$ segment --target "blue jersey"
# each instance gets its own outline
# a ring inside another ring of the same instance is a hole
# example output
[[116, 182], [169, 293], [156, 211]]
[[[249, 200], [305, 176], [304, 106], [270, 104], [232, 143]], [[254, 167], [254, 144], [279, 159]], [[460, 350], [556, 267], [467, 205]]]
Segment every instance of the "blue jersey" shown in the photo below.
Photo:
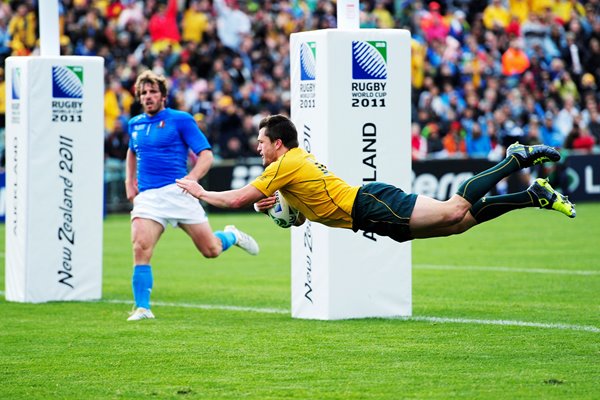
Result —
[[138, 115], [129, 121], [128, 130], [130, 139], [129, 144], [130, 150], [135, 153], [137, 164], [137, 170], [138, 188], [140, 192], [150, 189], [158, 188], [175, 183], [175, 179], [181, 178], [187, 175], [188, 148], [196, 154], [211, 147], [206, 137], [198, 127], [195, 121], [189, 113], [166, 108], [155, 115], [151, 117], [145, 114]]

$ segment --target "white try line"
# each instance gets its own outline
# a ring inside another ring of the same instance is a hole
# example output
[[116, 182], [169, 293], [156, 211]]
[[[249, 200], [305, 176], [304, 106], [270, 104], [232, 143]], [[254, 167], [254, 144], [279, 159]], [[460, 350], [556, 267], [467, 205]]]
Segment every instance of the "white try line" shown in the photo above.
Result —
[[[408, 321], [439, 323], [456, 323], [465, 324], [488, 325], [510, 326], [517, 327], [528, 327], [548, 329], [568, 330], [600, 333], [600, 328], [593, 326], [587, 326], [557, 323], [541, 323], [524, 321], [502, 320], [491, 320], [460, 318], [421, 316], [413, 316], [409, 317], [404, 317], [382, 318], [383, 319], [396, 319]], [[247, 307], [220, 305], [211, 305], [201, 304], [183, 303], [153, 302], [154, 305], [166, 307], [177, 307], [197, 309], [230, 311], [249, 312], [275, 314], [291, 314], [291, 311], [287, 309]], [[102, 302], [121, 304], [132, 304], [131, 300], [126, 301], [122, 300], [102, 300]]]
[[[408, 321], [439, 323], [454, 323], [484, 325], [492, 325], [522, 327], [528, 327], [548, 329], [567, 330], [580, 331], [596, 333], [600, 333], [600, 328], [593, 326], [587, 326], [557, 323], [541, 323], [524, 321], [502, 320], [491, 320], [459, 318], [420, 316], [413, 316], [409, 317], [395, 317], [386, 319], [396, 319]], [[177, 307], [197, 309], [248, 312], [275, 314], [291, 314], [291, 311], [287, 309], [232, 306], [222, 305], [215, 305], [184, 303], [153, 302], [153, 305], [165, 307]], [[132, 300], [100, 300], [103, 302], [121, 304], [132, 304]]]
[[600, 276], [600, 270], [572, 270], [558, 269], [536, 268], [521, 268], [499, 267], [495, 267], [491, 266], [487, 267], [477, 266], [462, 266], [442, 265], [420, 264], [414, 264], [412, 268], [424, 270], [440, 270], [463, 271], [499, 272], [518, 273], [554, 274], [567, 275], [590, 276], [596, 275]]
[[[513, 320], [493, 320], [445, 317], [419, 316], [413, 316], [409, 317], [396, 317], [387, 319], [397, 319], [407, 321], [438, 323], [452, 323], [478, 325], [493, 325], [498, 326], [521, 327], [561, 330], [579, 331], [595, 333], [600, 333], [600, 328], [594, 326], [578, 325], [558, 323], [543, 323]], [[208, 304], [180, 303], [153, 301], [152, 304], [159, 307], [170, 307], [187, 308], [205, 310], [232, 311], [237, 312], [250, 312], [266, 314], [291, 314], [290, 309], [249, 307], [224, 305]], [[108, 299], [98, 301], [99, 303], [122, 304], [131, 305], [133, 300]], [[4, 296], [4, 292], [0, 291], [0, 295]]]
[[[410, 317], [396, 317], [388, 319], [398, 319], [408, 321], [439, 323], [456, 323], [465, 324], [488, 325], [510, 326], [519, 327], [528, 327], [548, 329], [568, 330], [600, 333], [600, 328], [593, 326], [587, 326], [557, 323], [541, 323], [524, 321], [502, 320], [491, 320], [459, 318], [421, 316], [412, 316]], [[177, 307], [197, 309], [230, 311], [263, 313], [274, 314], [292, 314], [289, 309], [273, 308], [243, 307], [237, 306], [215, 305], [184, 303], [153, 302], [154, 305], [165, 307]], [[100, 300], [103, 302], [121, 304], [132, 304], [132, 300]]]

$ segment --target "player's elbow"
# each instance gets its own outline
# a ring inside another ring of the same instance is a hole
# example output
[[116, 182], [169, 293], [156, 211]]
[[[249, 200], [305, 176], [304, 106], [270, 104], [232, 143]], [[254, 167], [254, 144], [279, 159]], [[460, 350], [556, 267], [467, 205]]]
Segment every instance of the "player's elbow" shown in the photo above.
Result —
[[240, 189], [236, 189], [229, 192], [224, 196], [227, 208], [237, 209], [242, 208], [249, 206], [256, 201], [254, 194], [251, 189], [250, 191], [251, 186], [247, 185], [246, 187]]
[[212, 151], [213, 150], [207, 149], [198, 153], [198, 158], [202, 160], [205, 164], [209, 165], [209, 166], [213, 164], [214, 160], [214, 155]]

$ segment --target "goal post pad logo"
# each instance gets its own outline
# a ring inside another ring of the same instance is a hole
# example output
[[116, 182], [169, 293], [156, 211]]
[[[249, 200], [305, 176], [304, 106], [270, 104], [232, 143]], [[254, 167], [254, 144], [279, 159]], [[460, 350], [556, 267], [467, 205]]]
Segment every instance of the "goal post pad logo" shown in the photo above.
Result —
[[383, 41], [352, 41], [352, 78], [359, 80], [382, 80], [387, 79], [387, 42]]
[[83, 96], [83, 67], [79, 66], [52, 66], [52, 98], [60, 98], [81, 99]]
[[315, 80], [316, 76], [316, 42], [304, 42], [306, 43], [301, 43], [300, 48], [301, 81]]

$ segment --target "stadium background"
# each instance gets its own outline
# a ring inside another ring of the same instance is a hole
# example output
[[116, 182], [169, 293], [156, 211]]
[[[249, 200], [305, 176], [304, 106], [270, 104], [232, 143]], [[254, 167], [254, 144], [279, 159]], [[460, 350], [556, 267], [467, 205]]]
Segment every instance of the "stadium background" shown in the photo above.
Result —
[[[263, 247], [263, 255], [250, 259], [239, 251], [214, 260], [203, 261], [181, 229], [164, 236], [157, 254], [156, 320], [137, 325], [124, 322], [131, 305], [130, 280], [131, 251], [129, 216], [113, 213], [104, 220], [103, 300], [96, 302], [57, 302], [30, 304], [7, 302], [0, 290], [0, 399], [90, 398], [331, 399], [448, 399], [452, 398], [597, 399], [599, 391], [598, 248], [600, 203], [580, 203], [576, 220], [539, 210], [521, 210], [459, 236], [412, 242], [414, 317], [408, 320], [371, 319], [327, 322], [290, 319], [290, 255], [280, 249], [290, 234], [256, 213], [234, 216], [236, 225], [253, 232]], [[563, 108], [553, 68], [574, 72], [567, 53], [555, 57], [545, 51], [543, 65], [532, 56], [526, 72], [510, 77], [503, 75], [501, 55], [506, 52], [507, 31], [485, 28], [479, 16], [486, 2], [455, 1], [441, 4], [439, 13], [448, 24], [465, 16], [464, 38], [476, 37], [478, 58], [459, 47], [455, 61], [447, 62], [443, 41], [425, 34], [434, 25], [435, 4], [392, 1], [372, 8], [364, 1], [364, 26], [384, 26], [386, 4], [391, 10], [393, 26], [410, 27], [413, 37], [414, 182], [443, 196], [459, 173], [502, 156], [502, 129], [516, 126], [500, 122], [504, 114], [536, 105], [535, 112], [520, 112], [526, 121], [509, 132], [536, 132], [533, 114], [557, 124]], [[249, 53], [253, 71], [248, 84], [232, 87], [232, 51], [219, 43], [216, 9], [211, 8], [196, 64], [169, 50], [152, 56], [148, 27], [150, 12], [124, 29], [109, 8], [118, 2], [63, 2], [63, 54], [82, 53], [79, 44], [94, 36], [93, 51], [105, 54], [107, 70], [106, 110], [116, 110], [115, 128], [107, 132], [107, 173], [118, 179], [123, 143], [117, 126], [140, 109], [120, 87], [129, 88], [136, 73], [143, 68], [163, 68], [173, 84], [171, 105], [176, 107], [177, 92], [200, 96], [195, 90], [206, 85], [204, 105], [207, 111], [190, 110], [212, 139], [220, 159], [213, 171], [231, 176], [231, 185], [243, 184], [256, 170], [253, 157], [227, 157], [218, 144], [228, 131], [220, 119], [250, 121], [263, 110], [276, 111], [287, 97], [287, 38], [290, 31], [335, 26], [333, 2], [241, 2], [239, 18], [250, 20]], [[568, 51], [576, 51], [585, 71], [566, 88], [578, 91], [577, 115], [590, 115], [586, 132], [593, 133], [598, 122], [584, 96], [598, 96], [588, 74], [597, 82], [597, 61], [598, 1], [590, 1], [577, 21], [591, 29], [577, 31], [585, 40]], [[2, 55], [35, 53], [35, 3], [17, 13], [17, 2], [1, 1], [0, 8]], [[445, 88], [472, 106], [459, 111], [467, 155], [429, 152], [453, 127], [445, 121], [446, 107], [460, 109], [436, 88]], [[563, 133], [561, 147], [580, 171], [598, 171], [598, 150], [571, 150]], [[501, 143], [480, 158], [466, 144], [477, 142], [468, 122], [476, 119], [485, 127], [483, 143]], [[573, 27], [551, 19], [532, 39], [559, 35], [565, 42]], [[184, 11], [193, 6], [182, 1], [176, 21], [182, 35]], [[124, 52], [115, 42], [128, 38], [141, 43]], [[215, 227], [230, 223], [232, 215], [212, 215]], [[578, 2], [547, 3], [560, 10]], [[156, 1], [137, 2], [144, 10], [155, 6]], [[453, 77], [450, 85], [441, 85], [448, 73]], [[544, 2], [514, 2], [538, 7]], [[440, 184], [424, 185], [434, 175]], [[122, 1], [123, 12], [134, 5]], [[5, 284], [0, 264], [0, 289]], [[478, 112], [470, 120], [468, 108]], [[219, 94], [217, 82], [227, 89]], [[525, 23], [519, 26], [525, 40]], [[12, 38], [5, 40], [12, 24]]]
[[[361, 0], [361, 28], [406, 28], [412, 33], [412, 152], [415, 174], [435, 175], [433, 196], [444, 199], [443, 175], [477, 171], [503, 157], [506, 146], [516, 140], [525, 143], [543, 143], [561, 148], [568, 157], [556, 168], [525, 175], [496, 188], [500, 192], [524, 186], [537, 174], [550, 175], [553, 184], [576, 200], [600, 200], [600, 190], [592, 171], [600, 171], [600, 126], [598, 82], [600, 78], [600, 1], [594, 0], [588, 2], [551, 0], [491, 0], [487, 2], [451, 1]], [[336, 28], [336, 5], [334, 1], [150, 0], [60, 0], [61, 55], [96, 55], [105, 58], [105, 174], [107, 211], [125, 211], [130, 207], [124, 197], [123, 181], [128, 119], [141, 111], [133, 96], [133, 84], [138, 73], [147, 68], [166, 75], [170, 85], [169, 106], [190, 112], [213, 145], [218, 160], [206, 182], [212, 189], [226, 181], [224, 189], [245, 183], [259, 172], [255, 141], [257, 123], [265, 114], [290, 112], [289, 35], [296, 31]], [[0, 6], [0, 57], [39, 55], [37, 1], [1, 1]], [[0, 71], [0, 96], [4, 96], [4, 70]], [[2, 98], [0, 111], [4, 117], [5, 102]]]

